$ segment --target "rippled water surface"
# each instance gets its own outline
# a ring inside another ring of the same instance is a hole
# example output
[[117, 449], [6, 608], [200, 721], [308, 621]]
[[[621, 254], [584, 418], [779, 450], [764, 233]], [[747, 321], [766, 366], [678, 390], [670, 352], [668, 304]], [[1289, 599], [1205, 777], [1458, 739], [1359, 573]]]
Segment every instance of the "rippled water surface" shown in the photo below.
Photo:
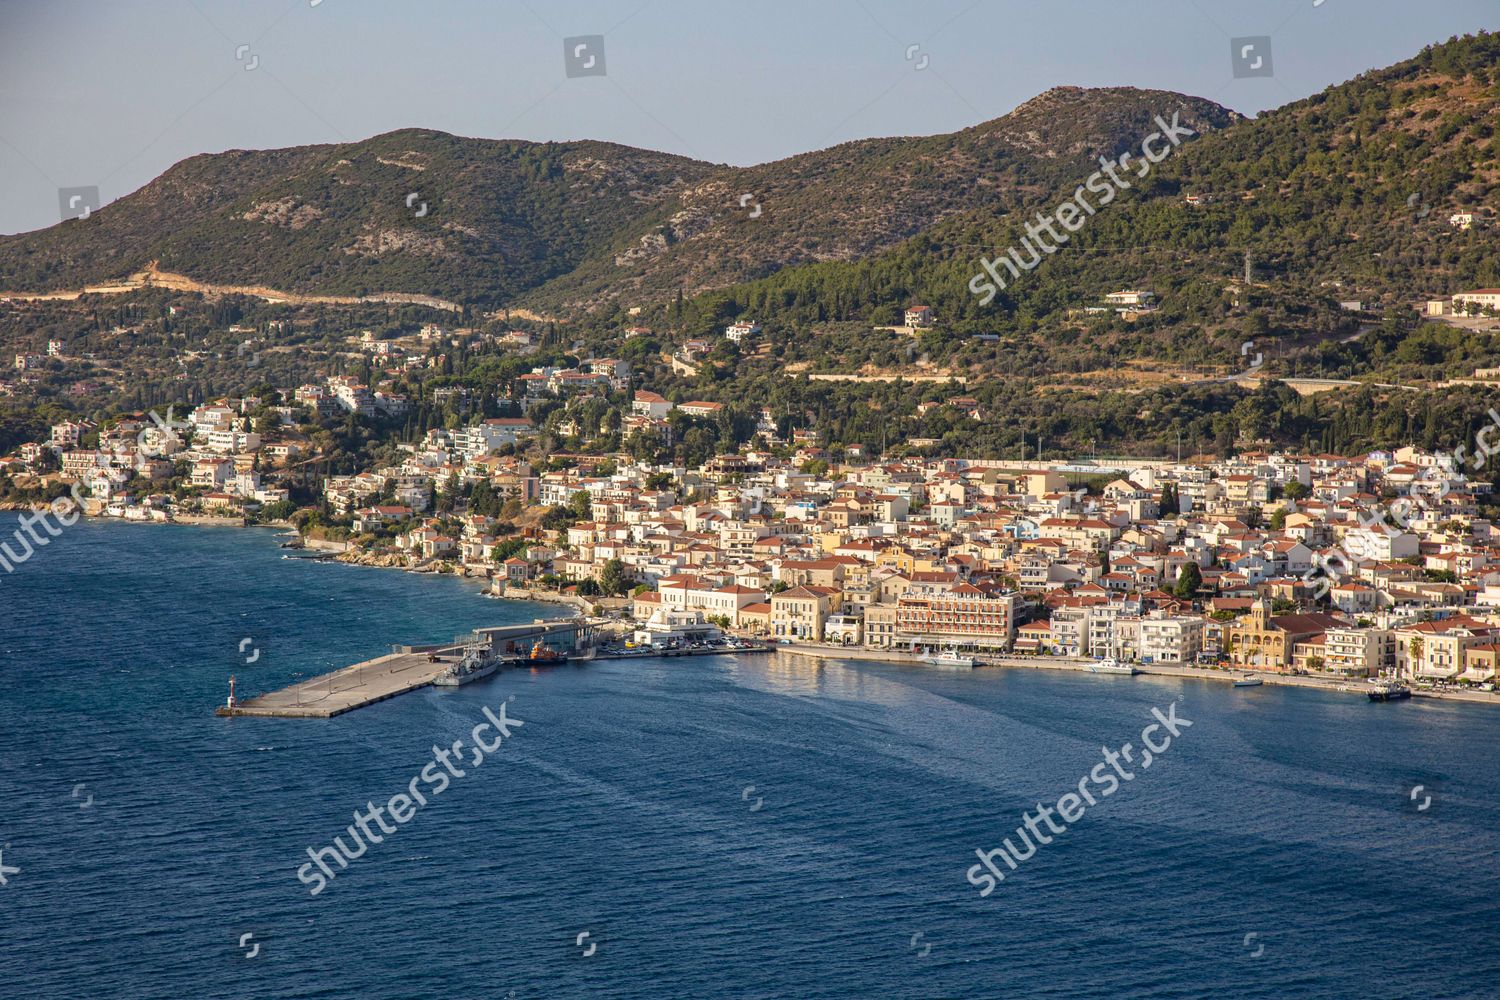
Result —
[[[252, 692], [381, 653], [390, 643], [445, 639], [468, 628], [558, 615], [558, 608], [491, 600], [465, 581], [283, 559], [270, 532], [80, 523], [0, 581], [0, 990], [0, 997], [789, 998], [944, 997], [1496, 997], [1500, 967], [1490, 940], [1500, 923], [1499, 711], [1482, 705], [1372, 704], [1345, 694], [998, 669], [966, 673], [778, 655], [594, 663], [503, 675], [456, 691], [425, 690], [328, 721], [215, 718], [231, 672]], [[1191, 723], [1167, 751], [983, 897], [965, 878], [976, 851], [1013, 839], [1023, 811], [1056, 800], [1173, 701]], [[353, 811], [403, 791], [428, 761], [512, 695], [506, 711], [525, 726], [313, 897], [296, 876], [308, 850], [345, 835]], [[0, 513], [0, 537], [10, 537], [16, 517]]]

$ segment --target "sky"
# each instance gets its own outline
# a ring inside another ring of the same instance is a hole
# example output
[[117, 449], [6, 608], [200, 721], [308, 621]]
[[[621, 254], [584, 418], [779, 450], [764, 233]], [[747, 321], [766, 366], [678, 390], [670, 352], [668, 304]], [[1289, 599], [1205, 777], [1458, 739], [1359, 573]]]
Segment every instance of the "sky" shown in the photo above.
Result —
[[1497, 0], [815, 0], [209, 0], [0, 0], [0, 234], [30, 231], [59, 222], [61, 188], [96, 188], [103, 203], [131, 193], [185, 157], [205, 152], [351, 141], [409, 126], [473, 136], [538, 140], [602, 139], [736, 165], [761, 163], [860, 137], [948, 133], [998, 116], [1053, 86], [1133, 86], [1184, 92], [1253, 115], [1414, 55], [1428, 44], [1500, 25]]

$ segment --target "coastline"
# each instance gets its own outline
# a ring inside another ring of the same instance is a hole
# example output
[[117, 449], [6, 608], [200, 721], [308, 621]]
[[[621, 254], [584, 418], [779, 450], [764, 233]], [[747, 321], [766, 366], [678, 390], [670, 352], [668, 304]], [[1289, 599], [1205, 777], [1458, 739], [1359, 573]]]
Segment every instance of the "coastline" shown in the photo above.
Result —
[[[324, 560], [377, 569], [394, 569], [413, 574], [452, 576], [481, 583], [484, 596], [500, 599], [570, 606], [582, 615], [594, 613], [594, 606], [584, 598], [548, 591], [494, 586], [500, 578], [491, 573], [482, 575], [467, 566], [440, 561], [433, 566], [396, 565], [394, 553], [375, 555], [349, 551], [347, 543], [299, 536], [302, 548], [318, 551]], [[1306, 688], [1365, 697], [1371, 686], [1362, 678], [1338, 678], [1283, 674], [1267, 671], [1228, 670], [1181, 664], [1134, 665], [1140, 675], [1214, 680], [1229, 683], [1251, 672], [1267, 685]], [[809, 643], [771, 644], [771, 651], [832, 659], [899, 664], [944, 670], [924, 663], [919, 653]], [[89, 522], [143, 525], [179, 525], [189, 527], [229, 527], [273, 529], [288, 533], [297, 530], [289, 521], [248, 523], [244, 519], [191, 515], [162, 519], [139, 520], [84, 514]], [[1050, 656], [1013, 656], [983, 656], [975, 667], [1038, 669], [1091, 673], [1092, 661]], [[1462, 691], [1426, 691], [1412, 687], [1412, 698], [1500, 706], [1500, 692]], [[32, 505], [0, 503], [0, 512], [46, 509]]]
[[[484, 596], [544, 603], [571, 603], [578, 600], [552, 594], [550, 598], [528, 595], [524, 597], [493, 593], [494, 576], [471, 571], [469, 567], [440, 562], [446, 569], [430, 567], [399, 565], [394, 562], [395, 554], [375, 555], [349, 552], [347, 542], [303, 537], [289, 521], [248, 522], [244, 517], [221, 517], [210, 515], [174, 515], [170, 517], [136, 519], [107, 516], [85, 512], [81, 516], [81, 522], [104, 525], [153, 526], [174, 526], [194, 528], [239, 528], [249, 530], [269, 530], [285, 533], [296, 533], [301, 544], [290, 547], [298, 551], [309, 551], [317, 554], [297, 558], [315, 559], [368, 568], [397, 570], [417, 575], [451, 576], [472, 581], [481, 585]], [[0, 503], [0, 513], [38, 511], [47, 510], [47, 505]]]
[[[819, 644], [797, 643], [772, 645], [773, 651], [829, 659], [841, 659], [929, 667], [921, 659], [921, 654]], [[1371, 687], [1363, 678], [1332, 678], [1283, 674], [1265, 671], [1250, 671], [1268, 686], [1300, 687], [1365, 697]], [[1003, 668], [1050, 670], [1090, 674], [1093, 661], [1045, 656], [1029, 657], [1007, 656], [983, 657], [974, 669]], [[1200, 667], [1184, 664], [1134, 665], [1141, 676], [1188, 678], [1232, 683], [1248, 671]], [[1412, 688], [1413, 699], [1481, 704], [1500, 707], [1500, 694], [1485, 692], [1430, 692]], [[1112, 677], [1120, 675], [1096, 675]]]

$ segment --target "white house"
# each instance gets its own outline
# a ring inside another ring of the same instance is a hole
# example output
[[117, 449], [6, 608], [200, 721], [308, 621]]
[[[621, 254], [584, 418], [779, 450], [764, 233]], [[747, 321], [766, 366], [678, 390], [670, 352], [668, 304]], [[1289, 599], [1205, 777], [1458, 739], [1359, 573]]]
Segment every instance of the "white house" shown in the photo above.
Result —
[[1143, 290], [1122, 290], [1109, 293], [1104, 296], [1105, 302], [1110, 305], [1118, 307], [1125, 306], [1146, 306], [1152, 304], [1155, 298], [1154, 292]]
[[632, 404], [632, 414], [655, 419], [663, 419], [673, 410], [673, 404], [658, 394], [645, 390], [640, 390], [635, 393]]
[[1500, 288], [1487, 288], [1455, 294], [1451, 299], [1456, 310], [1471, 304], [1483, 309], [1500, 310]]

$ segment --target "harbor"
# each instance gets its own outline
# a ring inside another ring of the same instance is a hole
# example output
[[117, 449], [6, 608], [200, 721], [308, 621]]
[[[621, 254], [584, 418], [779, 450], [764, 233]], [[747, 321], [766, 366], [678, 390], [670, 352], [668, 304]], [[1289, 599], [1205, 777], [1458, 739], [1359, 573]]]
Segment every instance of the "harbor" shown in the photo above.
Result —
[[501, 664], [514, 666], [526, 662], [547, 664], [592, 657], [599, 623], [590, 619], [576, 618], [479, 629], [445, 644], [394, 646], [392, 652], [271, 692], [240, 700], [235, 694], [233, 677], [229, 700], [215, 711], [220, 717], [330, 718], [435, 684], [462, 662], [466, 652], [477, 650]]
[[241, 700], [236, 694], [236, 678], [230, 678], [230, 698], [215, 711], [220, 717], [331, 718], [430, 686], [455, 687], [485, 678], [505, 669], [532, 668], [581, 661], [717, 655], [771, 651], [765, 644], [734, 640], [654, 647], [625, 648], [602, 637], [605, 621], [579, 617], [478, 629], [444, 644], [394, 646], [389, 653], [298, 683]]

